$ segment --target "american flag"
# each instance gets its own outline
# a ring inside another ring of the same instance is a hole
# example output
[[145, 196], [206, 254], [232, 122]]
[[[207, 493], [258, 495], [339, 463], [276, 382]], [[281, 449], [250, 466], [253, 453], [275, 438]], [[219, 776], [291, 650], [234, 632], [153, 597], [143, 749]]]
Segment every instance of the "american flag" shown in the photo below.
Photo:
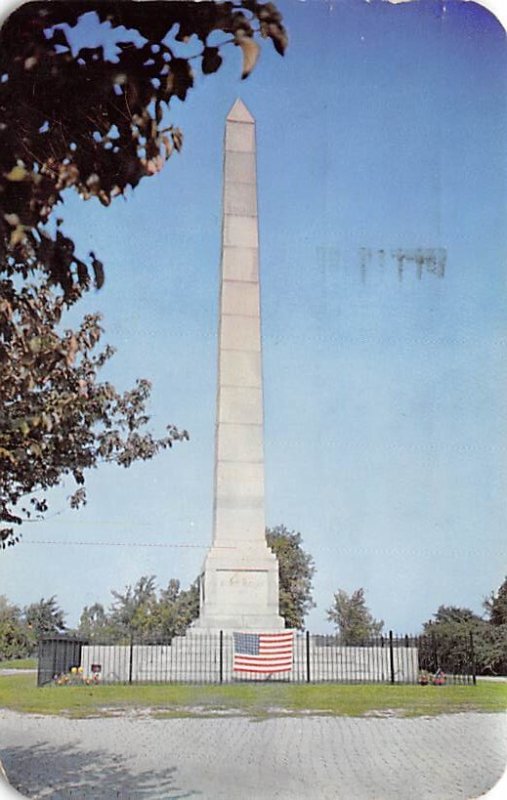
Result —
[[234, 654], [233, 669], [238, 672], [269, 673], [291, 671], [293, 662], [293, 631], [286, 631], [278, 633], [244, 633], [234, 632]]

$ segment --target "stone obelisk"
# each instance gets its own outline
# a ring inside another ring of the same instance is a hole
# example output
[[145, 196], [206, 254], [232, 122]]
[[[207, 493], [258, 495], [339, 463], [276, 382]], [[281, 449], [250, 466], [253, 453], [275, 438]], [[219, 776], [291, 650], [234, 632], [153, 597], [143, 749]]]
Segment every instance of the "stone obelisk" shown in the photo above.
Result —
[[263, 409], [259, 277], [259, 249], [257, 203], [255, 122], [243, 102], [237, 99], [226, 119], [225, 141], [219, 339], [213, 534], [212, 545], [205, 560], [201, 581], [200, 616], [192, 628], [267, 632], [281, 630], [284, 626], [283, 618], [279, 616], [278, 579], [278, 561], [266, 544], [264, 501]]

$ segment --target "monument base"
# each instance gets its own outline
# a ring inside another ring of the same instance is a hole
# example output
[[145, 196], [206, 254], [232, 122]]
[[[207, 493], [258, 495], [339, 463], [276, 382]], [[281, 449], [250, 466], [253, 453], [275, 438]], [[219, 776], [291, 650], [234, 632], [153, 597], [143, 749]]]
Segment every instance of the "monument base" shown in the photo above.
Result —
[[200, 582], [200, 616], [191, 626], [191, 632], [219, 630], [229, 631], [277, 632], [285, 629], [284, 619], [279, 615], [278, 564], [276, 557], [264, 542], [255, 542], [242, 547], [213, 546], [207, 556]]
[[285, 629], [285, 622], [283, 618], [271, 615], [263, 617], [259, 616], [240, 615], [236, 616], [222, 617], [217, 616], [211, 617], [200, 617], [192, 622], [186, 632], [186, 636], [197, 636], [201, 634], [219, 633], [221, 631], [228, 633], [236, 632], [269, 633], [278, 633]]

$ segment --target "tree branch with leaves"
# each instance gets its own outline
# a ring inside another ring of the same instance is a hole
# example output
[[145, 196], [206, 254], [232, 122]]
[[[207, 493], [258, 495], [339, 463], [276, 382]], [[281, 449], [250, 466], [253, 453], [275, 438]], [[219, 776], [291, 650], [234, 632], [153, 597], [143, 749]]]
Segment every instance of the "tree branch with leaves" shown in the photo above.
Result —
[[[281, 55], [288, 41], [279, 13], [273, 3], [149, 2], [90, 0], [86, 2], [41, 2], [24, 4], [5, 21], [0, 36], [0, 547], [16, 543], [15, 527], [47, 511], [47, 491], [69, 474], [78, 485], [69, 502], [76, 507], [85, 502], [85, 472], [105, 460], [128, 466], [136, 459], [146, 459], [188, 436], [171, 425], [159, 438], [147, 431], [149, 384], [141, 379], [132, 390], [122, 393], [109, 383], [98, 381], [98, 373], [114, 352], [110, 347], [98, 349], [102, 331], [98, 314], [85, 317], [77, 330], [64, 329], [64, 314], [93, 285], [100, 289], [105, 279], [104, 265], [94, 252], [78, 254], [73, 240], [65, 234], [60, 213], [66, 191], [75, 190], [84, 200], [97, 200], [105, 206], [160, 170], [173, 153], [181, 150], [184, 134], [169, 119], [172, 100], [184, 101], [195, 83], [194, 66], [207, 76], [220, 68], [224, 46], [239, 46], [243, 57], [242, 78], [248, 77], [259, 55], [259, 39], [270, 39]], [[95, 34], [105, 35], [109, 45], [85, 46], [79, 43], [83, 15], [95, 13]]]
[[370, 639], [381, 634], [384, 624], [383, 620], [375, 620], [366, 604], [364, 588], [360, 588], [349, 594], [341, 588], [335, 593], [333, 604], [327, 611], [327, 618], [336, 625], [344, 645], [356, 645], [364, 643]]
[[279, 569], [279, 613], [285, 620], [286, 628], [304, 629], [306, 615], [315, 605], [312, 596], [312, 582], [315, 571], [313, 557], [302, 549], [302, 535], [298, 532], [289, 530], [283, 525], [279, 525], [272, 528], [266, 528], [266, 538], [268, 546], [277, 557]]
[[[279, 13], [273, 3], [241, 2], [109, 2], [81, 2], [41, 2], [25, 4], [9, 17], [0, 31], [0, 199], [0, 257], [8, 273], [20, 272], [24, 276], [40, 268], [53, 284], [61, 286], [68, 298], [75, 286], [86, 289], [92, 276], [99, 287], [103, 280], [103, 267], [94, 254], [78, 258], [72, 240], [59, 231], [53, 236], [44, 227], [56, 206], [63, 204], [63, 191], [73, 188], [85, 199], [97, 198], [106, 207], [116, 197], [137, 186], [142, 179], [157, 173], [174, 152], [182, 149], [183, 133], [170, 123], [170, 105], [175, 98], [183, 102], [195, 83], [193, 64], [206, 76], [220, 69], [223, 49], [228, 44], [240, 47], [243, 55], [242, 78], [246, 78], [254, 67], [260, 50], [257, 38], [270, 39], [282, 55], [288, 40]], [[97, 30], [104, 27], [112, 45], [88, 47], [76, 45], [76, 32], [83, 15], [95, 12]], [[210, 43], [220, 32], [227, 36], [220, 45]], [[174, 46], [166, 40], [170, 32], [174, 33]]]

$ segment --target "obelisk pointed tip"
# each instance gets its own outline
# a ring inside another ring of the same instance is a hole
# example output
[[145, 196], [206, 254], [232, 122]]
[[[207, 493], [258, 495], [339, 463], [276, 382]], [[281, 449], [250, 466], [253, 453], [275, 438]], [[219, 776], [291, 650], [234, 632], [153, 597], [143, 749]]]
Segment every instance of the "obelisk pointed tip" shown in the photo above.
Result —
[[254, 119], [249, 111], [246, 106], [240, 98], [238, 98], [233, 105], [229, 112], [227, 116], [227, 121], [249, 123], [254, 123]]

